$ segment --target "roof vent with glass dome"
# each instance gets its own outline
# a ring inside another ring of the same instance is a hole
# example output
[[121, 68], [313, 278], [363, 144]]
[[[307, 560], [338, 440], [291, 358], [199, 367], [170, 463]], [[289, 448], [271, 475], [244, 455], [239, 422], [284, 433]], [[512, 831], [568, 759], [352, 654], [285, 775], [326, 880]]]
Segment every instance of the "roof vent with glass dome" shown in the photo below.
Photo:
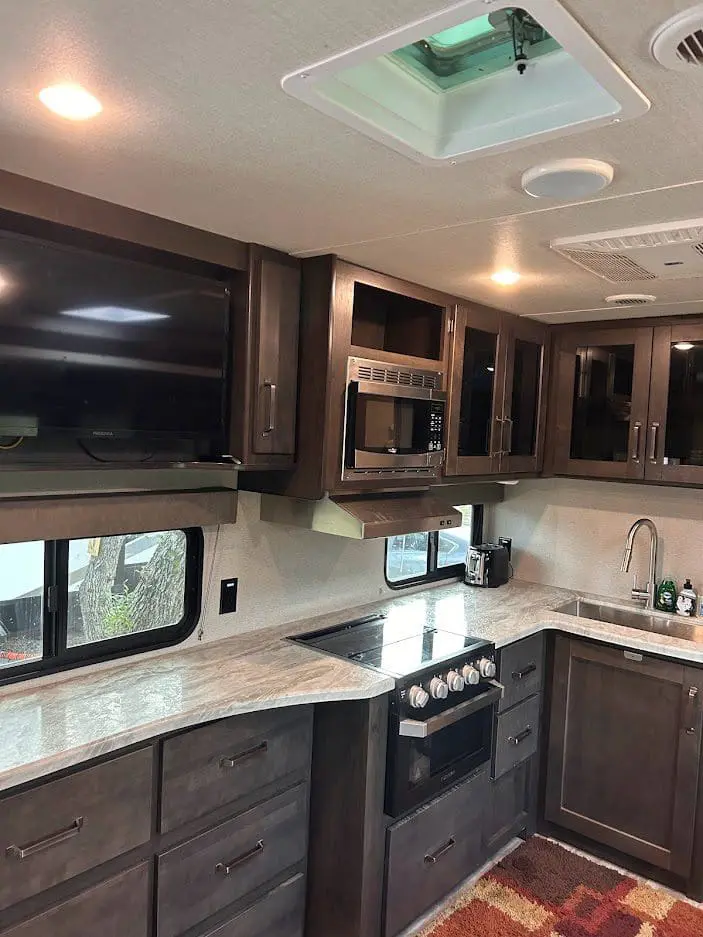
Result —
[[522, 7], [504, 7], [504, 0], [465, 0], [465, 2], [286, 76], [282, 82], [284, 91], [393, 148], [425, 163], [455, 162], [482, 154], [509, 149], [539, 139], [550, 138], [641, 115], [649, 109], [649, 101], [556, 0], [527, 0]]

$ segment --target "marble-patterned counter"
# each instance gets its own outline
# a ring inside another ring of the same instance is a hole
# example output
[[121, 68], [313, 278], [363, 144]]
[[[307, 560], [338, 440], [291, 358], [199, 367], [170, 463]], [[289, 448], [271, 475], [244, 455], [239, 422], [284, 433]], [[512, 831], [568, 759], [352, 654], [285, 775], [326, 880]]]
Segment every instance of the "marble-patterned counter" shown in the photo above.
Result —
[[687, 641], [559, 614], [553, 610], [576, 596], [568, 590], [514, 581], [497, 590], [474, 589], [455, 583], [266, 630], [253, 632], [199, 647], [126, 659], [113, 665], [84, 668], [64, 675], [11, 685], [0, 690], [0, 790], [7, 789], [101, 755], [173, 731], [239, 713], [313, 702], [370, 698], [390, 691], [393, 680], [366, 668], [284, 641], [287, 635], [326, 627], [376, 611], [386, 612], [390, 626], [402, 619], [405, 628], [434, 625], [445, 631], [480, 636], [501, 646], [544, 629], [553, 629], [651, 653], [703, 663], [703, 647]]

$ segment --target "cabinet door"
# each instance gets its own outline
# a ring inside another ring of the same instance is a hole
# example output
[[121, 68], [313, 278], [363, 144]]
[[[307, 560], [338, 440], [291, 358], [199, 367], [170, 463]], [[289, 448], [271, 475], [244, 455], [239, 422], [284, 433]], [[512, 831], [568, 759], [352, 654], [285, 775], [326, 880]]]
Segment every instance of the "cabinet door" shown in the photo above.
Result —
[[451, 364], [446, 469], [446, 475], [484, 475], [498, 472], [503, 426], [500, 416], [502, 412], [506, 355], [505, 335], [501, 328], [503, 316], [497, 311], [481, 307], [458, 306], [455, 313]]
[[294, 455], [296, 423], [300, 302], [300, 266], [297, 260], [275, 252], [257, 248], [252, 251], [252, 283], [250, 299], [253, 305], [253, 321], [257, 337], [255, 345], [252, 439], [253, 453], [261, 454]]
[[550, 433], [553, 469], [558, 474], [607, 478], [640, 479], [644, 477], [645, 445], [653, 330], [649, 328], [566, 330], [558, 339], [554, 361], [553, 407], [554, 421]]
[[540, 323], [523, 318], [506, 316], [506, 358], [504, 404], [502, 418], [502, 441], [500, 447], [500, 473], [537, 473], [541, 467], [544, 433], [545, 411], [545, 391], [547, 367], [547, 328]]
[[700, 321], [656, 328], [654, 334], [649, 415], [647, 429], [645, 476], [650, 479], [675, 483], [703, 484], [703, 325]]
[[547, 819], [617, 850], [685, 877], [690, 872], [701, 745], [701, 696], [703, 692], [703, 671], [676, 662], [656, 659], [637, 653], [593, 645], [559, 636], [556, 640], [545, 809]]

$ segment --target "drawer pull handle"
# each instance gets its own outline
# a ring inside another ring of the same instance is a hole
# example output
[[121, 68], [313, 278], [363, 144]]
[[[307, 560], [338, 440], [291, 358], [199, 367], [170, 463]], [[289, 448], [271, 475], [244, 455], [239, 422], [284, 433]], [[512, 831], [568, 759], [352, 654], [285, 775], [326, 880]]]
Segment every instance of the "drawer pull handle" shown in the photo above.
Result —
[[260, 754], [265, 754], [268, 750], [268, 743], [265, 741], [258, 745], [234, 755], [221, 758], [220, 763], [220, 768], [227, 769], [233, 768], [242, 761]]
[[532, 732], [532, 727], [528, 725], [523, 731], [514, 736], [509, 736], [507, 740], [510, 743], [516, 746], [520, 745], [524, 741], [531, 736]]
[[435, 852], [424, 856], [424, 862], [427, 864], [435, 864], [455, 846], [455, 839], [452, 837], [442, 846]]
[[13, 844], [6, 848], [6, 856], [21, 861], [58, 845], [72, 838], [80, 833], [84, 825], [84, 817], [76, 817], [70, 826], [53, 834], [22, 847]]
[[519, 670], [513, 671], [512, 676], [513, 680], [520, 681], [524, 679], [529, 675], [537, 670], [537, 665], [534, 663], [532, 663]]
[[222, 872], [224, 875], [228, 876], [237, 868], [263, 852], [265, 847], [263, 840], [259, 840], [256, 845], [238, 857], [228, 862], [218, 862], [215, 867], [215, 872]]

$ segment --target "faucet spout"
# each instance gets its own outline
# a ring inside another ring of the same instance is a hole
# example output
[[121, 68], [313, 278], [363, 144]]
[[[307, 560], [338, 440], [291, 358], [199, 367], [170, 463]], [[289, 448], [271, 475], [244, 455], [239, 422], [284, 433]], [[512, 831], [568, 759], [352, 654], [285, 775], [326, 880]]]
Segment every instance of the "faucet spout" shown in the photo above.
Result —
[[633, 524], [628, 533], [621, 568], [621, 572], [627, 572], [630, 567], [634, 542], [636, 535], [641, 528], [645, 527], [650, 532], [650, 557], [648, 583], [644, 590], [637, 587], [636, 578], [632, 591], [632, 598], [644, 600], [646, 609], [654, 609], [656, 571], [658, 548], [658, 534], [657, 529], [653, 521], [647, 518], [640, 518]]

